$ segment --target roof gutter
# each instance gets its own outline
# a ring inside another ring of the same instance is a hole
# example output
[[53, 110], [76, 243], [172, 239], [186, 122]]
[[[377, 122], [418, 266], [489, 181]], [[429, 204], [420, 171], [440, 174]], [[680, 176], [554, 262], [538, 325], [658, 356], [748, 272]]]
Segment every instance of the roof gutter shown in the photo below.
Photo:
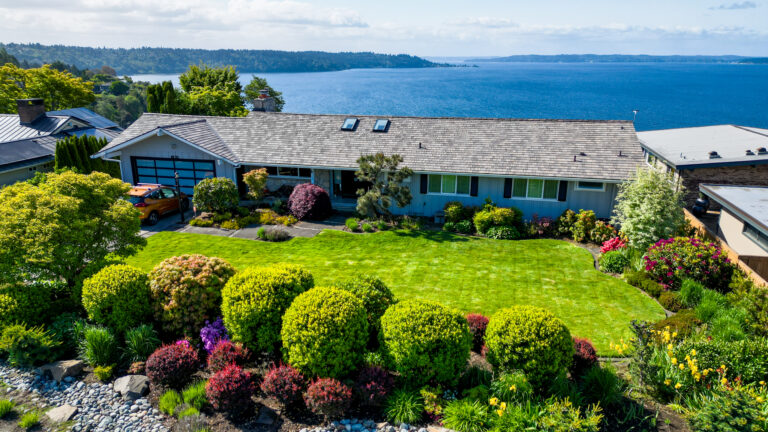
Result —
[[734, 186], [732, 185], [724, 185], [700, 184], [699, 187], [700, 191], [706, 195], [712, 198], [719, 203], [725, 208], [740, 218], [744, 221], [748, 221], [752, 225], [759, 229], [764, 235], [768, 236], [768, 226], [751, 216], [745, 213], [732, 203], [711, 189], [712, 186]]

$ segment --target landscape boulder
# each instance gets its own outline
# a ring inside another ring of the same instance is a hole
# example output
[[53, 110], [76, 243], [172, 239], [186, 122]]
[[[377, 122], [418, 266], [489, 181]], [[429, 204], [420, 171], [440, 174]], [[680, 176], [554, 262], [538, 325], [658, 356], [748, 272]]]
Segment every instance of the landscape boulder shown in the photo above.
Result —
[[121, 394], [126, 399], [134, 400], [140, 398], [149, 392], [149, 381], [147, 377], [142, 375], [126, 375], [115, 380], [113, 387], [115, 391]]
[[82, 372], [84, 365], [83, 361], [79, 360], [63, 360], [47, 364], [37, 369], [37, 373], [41, 375], [50, 377], [57, 382], [61, 382], [66, 377], [74, 377]]
[[79, 408], [69, 405], [64, 405], [50, 410], [46, 412], [46, 416], [54, 423], [61, 423], [66, 422], [72, 419], [77, 412]]

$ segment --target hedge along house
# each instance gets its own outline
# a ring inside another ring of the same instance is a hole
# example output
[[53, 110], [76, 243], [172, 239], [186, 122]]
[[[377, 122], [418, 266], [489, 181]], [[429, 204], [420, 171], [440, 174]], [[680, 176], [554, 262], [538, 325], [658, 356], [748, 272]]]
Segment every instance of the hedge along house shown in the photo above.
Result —
[[[698, 197], [700, 184], [705, 183], [751, 185], [768, 185], [768, 129], [729, 125], [710, 126], [649, 131], [637, 133], [644, 152], [647, 164], [656, 169], [672, 173], [676, 181], [686, 189], [685, 201], [690, 206]], [[719, 203], [714, 203], [717, 208]]]
[[270, 174], [267, 188], [273, 190], [284, 184], [315, 183], [328, 191], [336, 208], [353, 209], [360, 184], [354, 179], [359, 156], [380, 152], [400, 155], [416, 175], [407, 180], [414, 198], [406, 208], [393, 208], [393, 213], [433, 216], [449, 201], [460, 201], [469, 205], [481, 205], [487, 197], [499, 205], [520, 207], [527, 219], [534, 215], [555, 217], [567, 209], [593, 209], [598, 217], [610, 217], [619, 183], [628, 178], [644, 160], [632, 123], [624, 121], [495, 119], [355, 116], [252, 112], [246, 117], [206, 117], [146, 113], [94, 157], [120, 160], [123, 181], [174, 185], [174, 172], [179, 173], [182, 190], [190, 194], [196, 182], [209, 177], [226, 177], [235, 181], [243, 193], [242, 173], [266, 166]]

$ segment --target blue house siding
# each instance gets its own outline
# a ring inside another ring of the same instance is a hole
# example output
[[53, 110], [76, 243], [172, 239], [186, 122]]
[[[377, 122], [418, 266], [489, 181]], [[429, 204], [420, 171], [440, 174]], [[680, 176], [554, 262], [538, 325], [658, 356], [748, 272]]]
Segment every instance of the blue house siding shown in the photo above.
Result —
[[498, 205], [504, 207], [517, 207], [522, 211], [524, 219], [530, 219], [534, 214], [540, 217], [558, 217], [564, 211], [569, 208], [575, 211], [582, 209], [593, 210], [598, 218], [610, 218], [617, 190], [616, 184], [606, 183], [604, 191], [586, 191], [576, 190], [576, 181], [568, 181], [566, 201], [536, 199], [504, 198], [504, 178], [490, 177], [478, 177], [478, 196], [458, 195], [424, 194], [420, 193], [419, 173], [411, 179], [410, 186], [413, 197], [411, 204], [403, 209], [394, 207], [392, 211], [396, 214], [407, 214], [431, 217], [443, 209], [446, 203], [452, 201], [458, 201], [469, 206], [481, 206], [487, 197]]

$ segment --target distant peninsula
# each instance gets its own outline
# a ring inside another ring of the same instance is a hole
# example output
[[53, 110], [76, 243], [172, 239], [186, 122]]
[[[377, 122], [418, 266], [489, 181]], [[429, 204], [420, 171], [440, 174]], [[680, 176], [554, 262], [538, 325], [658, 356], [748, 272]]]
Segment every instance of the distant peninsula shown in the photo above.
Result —
[[608, 55], [586, 54], [562, 54], [558, 55], [517, 55], [502, 57], [489, 57], [464, 60], [470, 62], [476, 63], [483, 62], [529, 62], [552, 63], [628, 63], [632, 62], [637, 63], [752, 63], [752, 60], [760, 60], [765, 61], [765, 59], [750, 58], [742, 56], [728, 55], [713, 56], [701, 55], [692, 56], [684, 55], [634, 55], [612, 54]]
[[440, 67], [449, 65], [432, 62], [419, 57], [403, 54], [395, 55], [361, 52], [281, 51], [271, 50], [223, 49], [215, 50], [176, 48], [102, 48], [56, 45], [0, 43], [7, 51], [21, 62], [32, 64], [45, 64], [58, 60], [82, 69], [98, 69], [105, 65], [114, 68], [119, 75], [148, 74], [170, 74], [183, 72], [189, 65], [203, 63], [215, 66], [233, 65], [241, 72], [309, 72], [332, 71], [359, 68], [417, 68]]

